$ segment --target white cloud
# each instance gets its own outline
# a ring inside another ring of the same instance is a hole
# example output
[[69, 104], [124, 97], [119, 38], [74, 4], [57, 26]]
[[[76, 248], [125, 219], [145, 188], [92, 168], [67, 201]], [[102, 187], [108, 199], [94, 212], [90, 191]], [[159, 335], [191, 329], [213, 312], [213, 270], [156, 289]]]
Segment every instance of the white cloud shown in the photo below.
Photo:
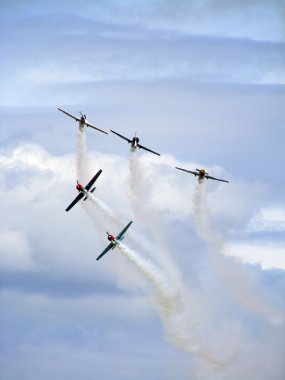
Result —
[[[27, 306], [21, 313], [22, 319], [34, 324], [35, 316], [41, 316], [38, 328], [16, 338], [10, 328], [6, 334], [17, 341], [15, 352], [20, 356], [19, 347], [30, 346], [32, 353], [36, 344], [40, 343], [45, 353], [50, 345], [58, 347], [67, 344], [71, 349], [80, 343], [82, 350], [87, 347], [97, 353], [93, 340], [98, 338], [95, 327], [100, 331], [109, 331], [111, 325], [115, 333], [112, 339], [105, 336], [99, 342], [107, 347], [106, 356], [113, 357], [112, 349], [114, 340], [124, 346], [135, 341], [132, 329], [143, 330], [138, 334], [143, 340], [145, 320], [158, 333], [158, 323], [154, 316], [156, 303], [152, 304], [151, 287], [116, 250], [97, 263], [95, 257], [106, 245], [105, 231], [112, 223], [114, 232], [121, 229], [88, 201], [83, 208], [78, 205], [68, 214], [63, 210], [76, 193], [71, 186], [76, 176], [74, 155], [54, 156], [35, 144], [20, 145], [0, 155], [1, 176], [0, 188], [1, 210], [7, 217], [0, 231], [19, 231], [27, 237], [34, 262], [40, 275], [36, 277], [33, 268], [29, 268], [29, 275], [25, 277], [19, 276], [14, 267], [4, 268], [4, 288], [21, 289], [20, 307]], [[156, 262], [174, 290], [186, 287], [180, 313], [189, 313], [189, 320], [183, 315], [182, 322], [188, 326], [186, 336], [197, 343], [197, 350], [214, 357], [225, 352], [225, 345], [230, 356], [238, 351], [243, 358], [225, 365], [218, 373], [229, 380], [235, 379], [233, 367], [239, 374], [248, 373], [259, 356], [265, 357], [267, 353], [251, 335], [251, 325], [257, 321], [257, 335], [266, 334], [271, 340], [268, 351], [278, 337], [267, 323], [267, 308], [259, 307], [260, 299], [254, 300], [256, 315], [244, 306], [251, 303], [251, 294], [247, 293], [253, 278], [249, 278], [244, 286], [242, 282], [246, 275], [240, 275], [238, 285], [250, 301], [236, 304], [231, 298], [231, 288], [225, 288], [214, 279], [216, 274], [204, 264], [205, 252], [191, 225], [193, 192], [197, 182], [193, 176], [177, 172], [174, 168], [178, 162], [174, 157], [168, 156], [157, 157], [139, 152], [139, 170], [134, 177], [137, 181], [131, 192], [129, 183], [130, 165], [128, 159], [117, 156], [90, 152], [90, 161], [84, 161], [86, 173], [103, 169], [95, 194], [121, 216], [122, 226], [134, 215], [134, 223], [124, 241], [144, 256]], [[239, 213], [254, 214], [255, 207], [250, 211], [253, 196], [257, 204], [262, 192], [257, 196], [257, 191], [246, 191], [253, 185], [241, 181], [242, 197], [248, 197], [247, 204]], [[4, 301], [6, 305], [10, 304], [9, 313], [16, 313], [19, 307], [9, 293]], [[214, 183], [210, 187], [207, 182], [209, 197], [220, 185]], [[195, 163], [181, 161], [179, 165], [191, 168]], [[145, 363], [149, 357], [148, 350], [144, 348], [142, 358]], [[153, 251], [143, 244], [142, 231]], [[206, 360], [201, 368], [213, 373], [213, 367], [205, 365]], [[214, 173], [222, 173], [222, 168], [212, 166]], [[231, 219], [235, 219], [238, 207], [232, 210]], [[277, 360], [280, 350], [274, 350], [273, 358]], [[251, 323], [243, 325], [238, 321], [249, 319]], [[266, 305], [272, 301], [267, 297], [261, 300]], [[265, 365], [261, 367], [271, 374], [272, 370]], [[31, 361], [29, 349], [23, 351]], [[200, 281], [193, 282], [194, 272]], [[123, 334], [125, 327], [131, 336]], [[224, 208], [218, 207], [220, 217]], [[230, 185], [224, 191], [232, 192]], [[159, 341], [158, 345], [164, 347], [165, 343]], [[217, 266], [221, 261], [215, 256]], [[243, 348], [249, 347], [245, 356]], [[231, 330], [231, 342], [227, 341]], [[217, 195], [215, 203], [221, 202]], [[124, 295], [116, 296], [122, 290]], [[75, 292], [81, 286], [81, 292]], [[249, 353], [252, 360], [247, 360]], [[282, 370], [278, 367], [277, 374]], [[177, 263], [183, 263], [183, 268]]]
[[36, 269], [32, 257], [32, 253], [26, 236], [24, 231], [0, 231], [0, 265], [3, 270], [14, 271], [12, 270], [18, 271]]
[[270, 207], [263, 208], [256, 214], [252, 218], [249, 222], [246, 228], [246, 232], [252, 233], [253, 232], [264, 232], [285, 231], [285, 208], [280, 207], [268, 206]]
[[[0, 164], [2, 168], [2, 195], [6, 191], [9, 175], [14, 173], [15, 178], [9, 188], [9, 192], [4, 205], [4, 213], [6, 208], [15, 209], [15, 215], [20, 214], [17, 218], [9, 217], [11, 224], [8, 228], [15, 229], [23, 228], [34, 236], [35, 229], [31, 228], [35, 223], [35, 218], [42, 218], [41, 213], [51, 211], [43, 220], [42, 228], [36, 225], [36, 230], [46, 228], [61, 228], [59, 223], [64, 223], [62, 210], [75, 194], [73, 190], [67, 187], [67, 183], [72, 184], [75, 177], [75, 159], [70, 155], [57, 157], [48, 153], [41, 146], [30, 144], [24, 144], [17, 147], [0, 156]], [[173, 156], [165, 155], [158, 158], [149, 154], [142, 154], [138, 160], [140, 176], [138, 183], [141, 194], [139, 202], [146, 198], [148, 202], [144, 209], [163, 215], [162, 223], [166, 227], [167, 223], [174, 222], [188, 223], [193, 213], [193, 196], [197, 181], [189, 174], [180, 172], [174, 169], [175, 165], [190, 169], [202, 166], [196, 163], [186, 162], [178, 162]], [[283, 213], [270, 210], [252, 217], [256, 211], [257, 207], [269, 190], [266, 185], [259, 183], [249, 183], [245, 181], [234, 181], [230, 184], [211, 183], [207, 181], [207, 197], [210, 211], [217, 225], [227, 234], [234, 230], [239, 230], [251, 217], [255, 224], [263, 222], [262, 229], [269, 226], [283, 226]], [[129, 165], [127, 160], [115, 155], [106, 155], [99, 153], [95, 155], [90, 154], [90, 162], [84, 164], [88, 178], [102, 167], [103, 171], [95, 193], [125, 221], [134, 217], [129, 200], [130, 190], [128, 186]], [[219, 177], [228, 177], [220, 167], [207, 167], [209, 172]], [[42, 242], [49, 249], [54, 248], [57, 244], [45, 237]], [[48, 260], [61, 261], [61, 255], [51, 253]], [[59, 225], [48, 226], [55, 215]], [[134, 228], [144, 229], [143, 225], [139, 219]], [[102, 220], [98, 225], [100, 230], [105, 230]], [[79, 215], [80, 207], [71, 211]], [[63, 240], [58, 246], [63, 247], [67, 242]], [[72, 223], [72, 215], [68, 217], [67, 221]], [[21, 181], [17, 180], [17, 176], [24, 177]], [[33, 207], [36, 201], [37, 209]]]
[[44, 149], [41, 146], [27, 143], [18, 146], [4, 155], [0, 155], [0, 164], [5, 171], [14, 170], [24, 171], [28, 169], [32, 169], [39, 172], [50, 172], [56, 174], [61, 174], [63, 179], [70, 178], [71, 174], [71, 170], [65, 170], [71, 157], [56, 157], [51, 155]]
[[264, 269], [268, 269], [277, 268], [285, 270], [285, 247], [284, 243], [277, 243], [273, 241], [268, 241], [262, 242], [255, 241], [247, 243], [240, 242], [227, 245], [225, 249], [225, 253], [235, 257], [243, 263], [258, 264]]
[[[275, 272], [243, 264], [251, 259], [267, 268], [283, 268], [281, 245], [272, 239], [263, 244], [264, 233], [283, 228], [283, 217], [271, 207], [267, 210], [263, 206], [274, 196], [276, 210], [281, 209], [278, 198], [283, 202], [280, 168], [275, 164], [283, 158], [284, 91], [280, 84], [284, 83], [283, 44], [252, 40], [284, 41], [284, 28], [279, 22], [284, 13], [282, 2], [244, 1], [232, 3], [225, 1], [152, 1], [115, 3], [102, 1], [66, 2], [45, 3], [30, 1], [25, 6], [11, 1], [5, 3], [5, 37], [1, 46], [2, 68], [2, 104], [52, 106], [45, 116], [24, 113], [21, 118], [8, 109], [1, 133], [8, 149], [0, 154], [0, 197], [1, 207], [0, 242], [3, 248], [1, 278], [2, 329], [4, 374], [6, 378], [29, 378], [30, 372], [40, 378], [44, 372], [50, 378], [111, 378], [115, 373], [118, 379], [134, 379], [139, 370], [142, 379], [148, 377], [176, 379], [194, 377], [224, 380], [251, 378], [284, 380], [284, 329], [271, 326], [267, 318], [284, 308], [284, 303], [276, 301], [285, 290], [277, 286]], [[114, 154], [114, 149], [126, 156], [126, 146], [108, 137], [102, 138], [90, 132], [90, 148], [104, 147], [109, 154], [91, 153], [87, 176], [102, 168], [103, 172], [95, 192], [119, 217], [122, 223], [113, 223], [89, 201], [67, 213], [63, 210], [76, 194], [74, 183], [77, 177], [74, 154], [58, 155], [69, 151], [74, 128], [58, 130], [64, 115], [56, 115], [55, 105], [74, 104], [75, 112], [83, 106], [104, 124], [127, 135], [136, 128], [146, 140], [141, 143], [161, 152], [174, 152], [181, 160], [178, 166], [195, 168], [194, 159], [208, 166], [209, 173], [230, 179], [230, 185], [206, 182], [208, 202], [213, 224], [224, 240], [233, 231], [244, 231], [250, 220], [259, 231], [260, 240], [250, 243], [237, 240], [233, 249], [240, 256], [235, 267], [231, 257], [208, 253], [213, 249], [195, 235], [192, 200], [196, 184], [195, 177], [174, 170], [179, 161], [170, 156], [154, 157], [140, 152], [141, 171], [135, 194], [130, 195], [128, 159]], [[169, 372], [174, 354], [162, 339], [162, 331], [151, 300], [151, 286], [116, 250], [98, 264], [95, 259], [106, 243], [106, 228], [116, 233], [132, 217], [134, 222], [124, 241], [144, 256], [156, 262], [174, 288], [181, 284], [187, 289], [185, 306], [190, 316], [186, 330], [201, 347], [212, 348], [214, 353], [240, 353], [224, 368], [198, 374], [191, 364], [202, 364], [177, 353], [174, 372]], [[40, 142], [50, 151], [34, 144], [20, 144], [15, 148], [16, 139]], [[266, 280], [270, 273], [270, 286], [259, 286], [256, 277]], [[192, 376], [181, 366], [181, 362], [190, 363]], [[279, 282], [285, 281], [279, 269]], [[240, 83], [225, 86], [221, 82]], [[110, 360], [117, 365], [109, 368]], [[110, 22], [104, 25], [98, 19]], [[265, 83], [279, 86], [261, 86]]]
[[[211, 23], [225, 23], [224, 30], [230, 30], [231, 19], [226, 12], [215, 16], [202, 14], [203, 24], [200, 18], [187, 13], [186, 20], [184, 11], [175, 21], [172, 10], [169, 16], [162, 17], [160, 21], [162, 30], [153, 30], [146, 24], [129, 26], [103, 23], [84, 17], [77, 21], [86, 27], [85, 33], [76, 37], [78, 45], [74, 46], [74, 35], [63, 32], [74, 27], [74, 18], [68, 15], [54, 19], [54, 15], [47, 16], [42, 20], [36, 18], [24, 20], [18, 24], [14, 21], [5, 25], [4, 31], [7, 35], [1, 47], [2, 62], [1, 73], [2, 80], [1, 105], [55, 104], [59, 96], [58, 87], [67, 84], [97, 84], [102, 82], [133, 81], [149, 82], [180, 78], [203, 83], [242, 83], [276, 85], [284, 84], [285, 77], [284, 68], [284, 48], [283, 43], [256, 41], [231, 37], [231, 33], [211, 33], [210, 29], [215, 29]], [[247, 23], [240, 28], [237, 27], [233, 34], [243, 34], [245, 29], [251, 23]], [[258, 19], [257, 26], [264, 25], [268, 26], [268, 22]], [[188, 8], [187, 3], [181, 2], [181, 8]], [[179, 23], [180, 17], [185, 21], [184, 25]], [[106, 36], [106, 29], [114, 32]], [[55, 24], [51, 33], [50, 26], [51, 22]], [[234, 10], [231, 15], [236, 19]], [[164, 6], [172, 8], [170, 3]], [[261, 12], [262, 16], [266, 18], [265, 14]], [[238, 18], [244, 19], [241, 14]], [[243, 22], [238, 19], [238, 24]]]

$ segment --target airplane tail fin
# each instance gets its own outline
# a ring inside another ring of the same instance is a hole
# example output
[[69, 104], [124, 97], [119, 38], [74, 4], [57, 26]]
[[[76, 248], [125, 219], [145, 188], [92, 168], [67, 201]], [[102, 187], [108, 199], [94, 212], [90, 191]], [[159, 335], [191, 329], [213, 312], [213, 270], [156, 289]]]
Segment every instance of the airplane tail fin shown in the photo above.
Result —
[[[93, 193], [96, 188], [95, 186], [90, 192], [91, 193]], [[85, 198], [82, 200], [86, 201], [88, 198], [86, 195]]]

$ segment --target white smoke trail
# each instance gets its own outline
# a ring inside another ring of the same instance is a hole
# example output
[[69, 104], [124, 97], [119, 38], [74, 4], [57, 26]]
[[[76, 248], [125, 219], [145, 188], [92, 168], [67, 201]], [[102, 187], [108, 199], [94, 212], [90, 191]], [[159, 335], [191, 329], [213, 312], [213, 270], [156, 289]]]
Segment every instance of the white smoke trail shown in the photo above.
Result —
[[147, 185], [144, 176], [144, 169], [140, 162], [136, 149], [131, 148], [130, 152], [129, 167], [129, 179], [130, 199], [133, 211], [135, 215], [143, 224], [146, 227], [156, 243], [160, 248], [159, 250], [153, 248], [148, 251], [164, 271], [178, 284], [178, 283], [182, 284], [182, 280], [180, 274], [180, 272], [171, 258], [171, 252], [170, 252], [166, 242], [166, 238], [162, 230], [162, 224], [160, 218], [153, 211], [151, 207], [149, 207], [150, 201], [149, 187]]
[[[193, 290], [189, 295], [179, 278], [173, 281], [174, 275], [169, 276], [171, 263], [169, 262], [161, 268], [168, 268], [162, 273], [150, 262], [143, 259], [139, 256], [121, 244], [120, 248], [122, 252], [124, 251], [130, 262], [134, 264], [144, 276], [152, 286], [154, 293], [154, 300], [165, 329], [167, 338], [170, 343], [176, 347], [197, 358], [200, 364], [198, 370], [206, 373], [212, 375], [228, 367], [239, 351], [240, 347], [237, 348], [235, 343], [225, 351], [223, 346], [219, 344], [217, 348], [216, 342], [221, 340], [220, 330], [216, 335], [209, 326], [208, 312], [206, 311], [207, 299], [204, 299], [202, 294], [193, 295]], [[88, 198], [103, 214], [112, 223], [121, 225], [120, 220], [109, 207], [91, 194]], [[136, 174], [141, 174], [139, 165], [135, 162], [136, 167], [135, 176], [136, 180], [133, 184], [134, 192], [134, 198], [138, 193], [135, 188], [141, 185], [142, 177]], [[155, 231], [157, 228], [156, 222], [151, 222], [149, 227]], [[93, 218], [90, 212], [90, 216], [98, 228], [101, 221]], [[139, 202], [136, 207], [141, 207], [142, 202]], [[149, 218], [147, 211], [143, 216]], [[135, 238], [140, 242], [140, 235]], [[230, 335], [224, 332], [224, 336]], [[167, 262], [166, 255], [164, 260]], [[133, 155], [134, 160], [137, 158]], [[149, 243], [147, 248], [149, 251]]]
[[[107, 206], [104, 202], [97, 197], [96, 197], [92, 194], [88, 194], [88, 198], [96, 207], [108, 221], [108, 222], [118, 226], [122, 229], [122, 217], [119, 216], [115, 214], [111, 208]], [[134, 234], [131, 229], [129, 232], [128, 230], [128, 235], [129, 239], [139, 244], [142, 249], [147, 252], [151, 252], [154, 249], [147, 239], [145, 238], [140, 234]], [[91, 214], [89, 211], [89, 215], [91, 218]]]
[[85, 129], [80, 127], [77, 133], [76, 155], [76, 165], [77, 179], [82, 182], [86, 184], [90, 176], [90, 171], [89, 158], [87, 149], [86, 140]]
[[145, 190], [146, 192], [145, 183], [143, 177], [143, 173], [137, 154], [137, 148], [132, 148], [131, 146], [130, 150], [129, 165], [129, 181], [131, 200], [134, 211], [136, 211], [136, 207], [137, 203], [139, 200], [144, 198]]
[[[86, 183], [90, 177], [89, 174], [89, 156], [88, 154], [84, 128], [78, 130], [77, 148], [76, 161], [77, 175], [79, 179], [85, 178]], [[119, 226], [121, 229], [122, 225], [121, 221], [122, 218], [114, 213], [110, 207], [109, 207], [101, 200], [96, 196], [96, 197], [92, 194], [88, 194], [88, 198], [96, 207], [107, 220], [111, 224]], [[134, 236], [130, 230], [129, 234], [130, 238], [137, 241], [144, 250], [150, 252], [150, 244], [140, 235]], [[88, 209], [85, 205], [86, 204], [81, 202], [82, 206], [84, 210], [93, 221], [96, 224], [100, 223], [98, 219]]]
[[[78, 130], [77, 148], [76, 161], [77, 175], [83, 183], [87, 183], [90, 178], [89, 172], [90, 174], [89, 156], [87, 148], [85, 130], [83, 127]], [[119, 218], [114, 214], [112, 210], [99, 199], [94, 197], [90, 192], [87, 197], [104, 215], [108, 220], [110, 222], [114, 224], [121, 224]], [[90, 218], [91, 217], [92, 213], [89, 213]], [[83, 207], [85, 211], [86, 211], [86, 207]]]
[[[211, 349], [211, 343], [202, 344], [201, 336], [197, 329], [200, 331], [199, 322], [192, 319], [189, 310], [184, 306], [188, 304], [185, 301], [185, 295], [182, 290], [178, 290], [174, 284], [170, 285], [167, 279], [164, 275], [152, 262], [144, 259], [135, 252], [131, 250], [125, 245], [121, 243], [117, 246], [124, 256], [136, 266], [137, 268], [152, 285], [154, 292], [154, 300], [159, 312], [162, 321], [165, 327], [167, 337], [170, 343], [187, 353], [207, 361], [210, 366], [214, 369], [220, 369], [229, 363], [234, 357], [225, 353], [221, 354], [214, 346]], [[189, 304], [189, 293], [186, 298]], [[191, 303], [194, 308], [193, 299]]]
[[283, 317], [278, 311], [274, 310], [263, 302], [258, 294], [257, 290], [253, 283], [240, 264], [236, 262], [233, 258], [226, 256], [222, 253], [225, 247], [225, 243], [223, 237], [219, 234], [210, 226], [209, 215], [207, 204], [205, 185], [204, 180], [200, 180], [197, 185], [193, 198], [196, 229], [198, 234], [202, 240], [209, 244], [210, 247], [209, 256], [211, 267], [227, 291], [229, 291], [240, 303], [250, 310], [261, 315], [274, 325], [279, 325], [283, 323]]
[[99, 209], [108, 220], [109, 222], [117, 225], [121, 225], [120, 218], [116, 215], [115, 214], [110, 207], [109, 207], [102, 201], [101, 201], [97, 196], [96, 199], [94, 195], [89, 193], [88, 195], [88, 199]]
[[[237, 349], [233, 347], [225, 352], [224, 347], [216, 347], [216, 342], [220, 340], [219, 332], [217, 336], [213, 336], [213, 332], [208, 328], [209, 321], [205, 315], [205, 304], [201, 305], [200, 301], [201, 293], [196, 297], [199, 301], [198, 304], [193, 294], [187, 294], [178, 274], [173, 282], [175, 269], [171, 272], [171, 263], [165, 254], [162, 267], [166, 269], [165, 272], [166, 277], [151, 263], [141, 258], [132, 251], [127, 251], [129, 261], [136, 265], [139, 270], [152, 285], [154, 290], [154, 299], [162, 321], [165, 327], [166, 335], [170, 343], [182, 350], [194, 356], [204, 363], [199, 367], [212, 375], [217, 371], [219, 372], [229, 364], [236, 355]], [[161, 236], [158, 237], [156, 231], [159, 223], [149, 220], [150, 215], [144, 210], [141, 215], [138, 210], [142, 207], [142, 199], [136, 198], [136, 195], [143, 195], [144, 186], [141, 186], [143, 181], [141, 174], [140, 168], [136, 159], [135, 152], [132, 152], [133, 164], [135, 168], [132, 185], [133, 185], [133, 199], [139, 200], [134, 205], [138, 214], [143, 217], [150, 229], [156, 232], [155, 236], [161, 248]], [[77, 169], [81, 179], [88, 168], [88, 161], [85, 140], [85, 136], [81, 134], [78, 140], [78, 146]], [[102, 202], [91, 195], [89, 198], [110, 222], [121, 225], [120, 220], [109, 207]], [[97, 227], [100, 222], [85, 208], [86, 211], [93, 220]], [[202, 323], [200, 319], [205, 319]], [[168, 285], [171, 283], [173, 288]]]

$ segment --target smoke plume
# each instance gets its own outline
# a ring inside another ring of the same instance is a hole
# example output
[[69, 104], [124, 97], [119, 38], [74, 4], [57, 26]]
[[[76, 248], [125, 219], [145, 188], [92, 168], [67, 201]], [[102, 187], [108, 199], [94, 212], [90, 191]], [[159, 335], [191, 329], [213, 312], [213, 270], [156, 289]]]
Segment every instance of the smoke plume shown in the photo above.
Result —
[[85, 129], [80, 127], [77, 133], [76, 155], [76, 168], [77, 178], [80, 182], [87, 183], [88, 179], [90, 175], [90, 168], [88, 150], [87, 152], [86, 138]]
[[232, 258], [223, 254], [225, 250], [225, 242], [222, 236], [211, 227], [210, 221], [209, 210], [207, 204], [206, 190], [203, 178], [197, 184], [193, 199], [196, 230], [199, 237], [209, 245], [209, 260], [211, 267], [226, 291], [228, 291], [241, 304], [248, 309], [265, 317], [270, 323], [278, 325], [283, 323], [283, 316], [278, 312], [262, 301], [254, 284], [241, 265]]
[[[123, 255], [136, 266], [140, 272], [153, 287], [154, 301], [166, 331], [167, 338], [171, 344], [187, 353], [205, 360], [212, 369], [220, 369], [233, 359], [227, 353], [221, 354], [210, 342], [206, 342], [201, 339], [201, 331], [198, 320], [191, 317], [191, 312], [186, 306], [189, 302], [191, 298], [187, 293], [187, 302], [185, 298], [186, 291], [184, 295], [183, 289], [178, 289], [174, 284], [170, 284], [167, 278], [151, 261], [144, 259], [134, 251], [129, 249], [126, 245], [120, 243], [118, 247]], [[194, 297], [190, 303], [194, 308]]]

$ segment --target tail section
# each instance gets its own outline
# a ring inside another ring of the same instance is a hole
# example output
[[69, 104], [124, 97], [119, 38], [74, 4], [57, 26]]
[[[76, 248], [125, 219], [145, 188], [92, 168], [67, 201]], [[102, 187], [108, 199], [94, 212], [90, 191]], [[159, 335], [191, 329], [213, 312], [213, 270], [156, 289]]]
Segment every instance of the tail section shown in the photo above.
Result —
[[[96, 188], [95, 186], [93, 189], [89, 191], [89, 193], [93, 193]], [[88, 196], [84, 196], [86, 197], [82, 200], [86, 201], [88, 198]]]

